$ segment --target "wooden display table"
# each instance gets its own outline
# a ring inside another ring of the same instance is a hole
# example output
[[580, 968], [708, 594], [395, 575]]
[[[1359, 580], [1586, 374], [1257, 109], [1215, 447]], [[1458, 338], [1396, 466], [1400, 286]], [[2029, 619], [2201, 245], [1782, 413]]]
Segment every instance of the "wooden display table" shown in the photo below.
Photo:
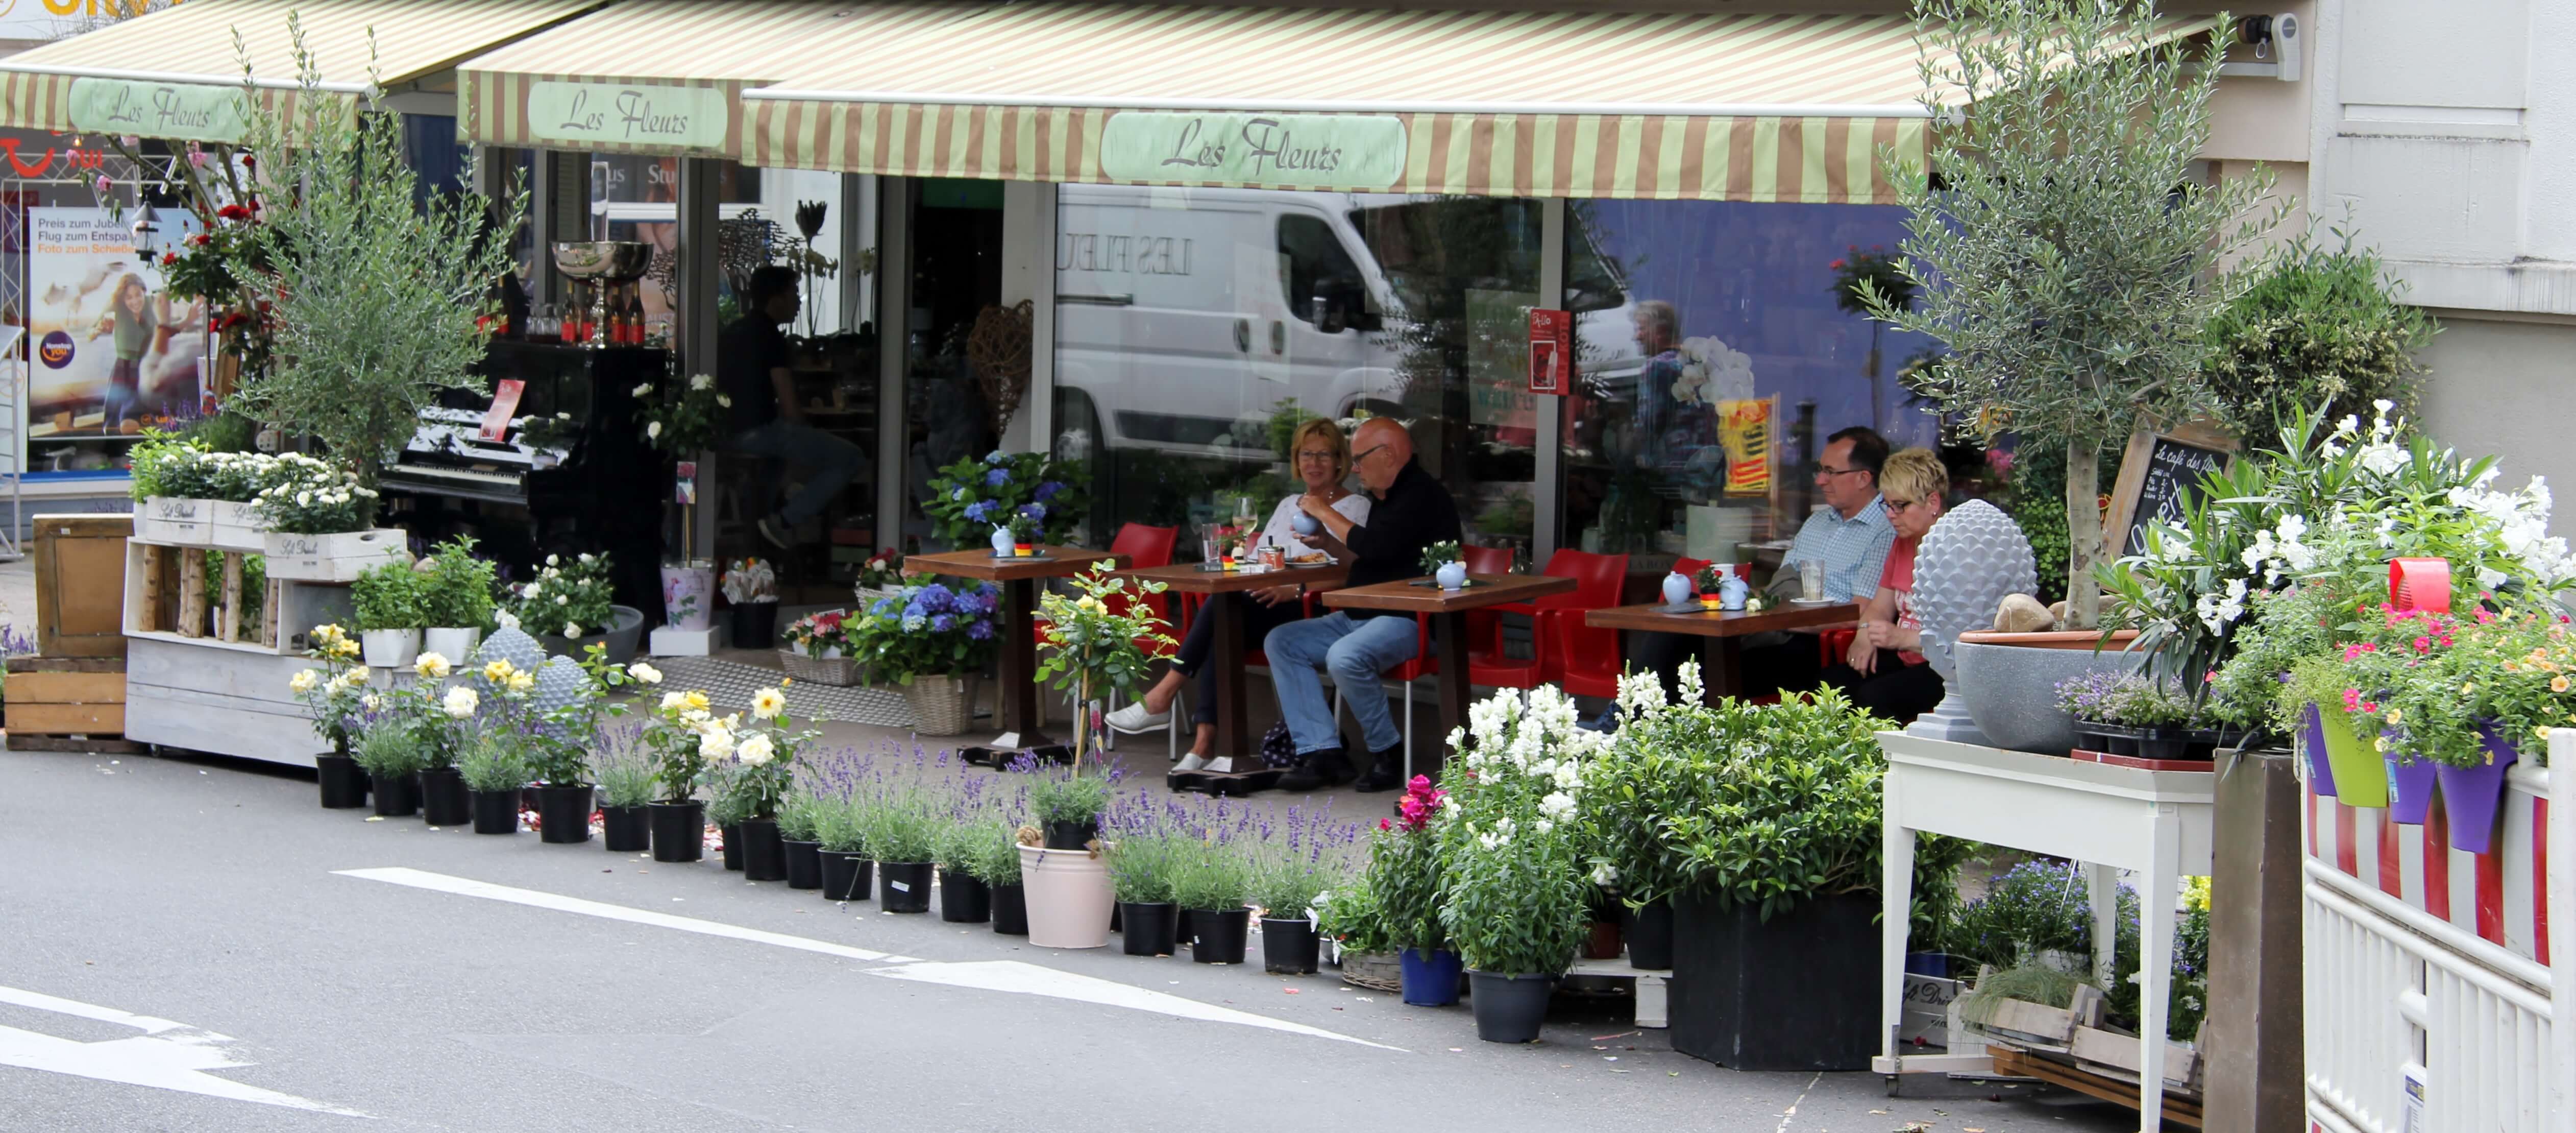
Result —
[[1067, 758], [1069, 750], [1040, 733], [1035, 653], [1036, 581], [1046, 578], [1067, 577], [1090, 568], [1094, 563], [1123, 561], [1123, 556], [1053, 545], [1039, 545], [1031, 558], [996, 558], [988, 548], [911, 556], [905, 560], [905, 570], [1000, 583], [1003, 593], [998, 670], [1000, 688], [996, 695], [996, 713], [1003, 731], [987, 745], [960, 748], [961, 758], [998, 767], [1027, 752], [1046, 758]]
[[[1200, 616], [1212, 618], [1211, 654], [1205, 663], [1216, 667], [1216, 694], [1213, 709], [1217, 731], [1214, 755], [1202, 773], [1172, 773], [1169, 785], [1230, 793], [1266, 788], [1270, 784], [1243, 777], [1258, 776], [1274, 780], [1277, 775], [1263, 767], [1249, 736], [1244, 675], [1246, 644], [1244, 631], [1245, 607], [1251, 591], [1292, 584], [1315, 589], [1337, 586], [1347, 577], [1348, 566], [1337, 564], [1266, 571], [1203, 569], [1202, 564], [1187, 563], [1121, 571], [1122, 576], [1165, 584], [1169, 593], [1208, 596]], [[1226, 595], [1245, 595], [1231, 601]]]
[[1857, 624], [1863, 606], [1857, 603], [1798, 605], [1785, 602], [1761, 612], [1695, 610], [1684, 613], [1665, 613], [1661, 604], [1643, 604], [1587, 611], [1585, 625], [1628, 632], [1659, 632], [1697, 636], [1703, 639], [1702, 675], [1705, 701], [1713, 705], [1723, 698], [1740, 698], [1743, 686], [1742, 647], [1744, 637], [1761, 633]]
[[1544, 575], [1470, 575], [1470, 585], [1456, 591], [1444, 591], [1428, 578], [1401, 580], [1327, 592], [1320, 597], [1325, 606], [1336, 609], [1390, 611], [1429, 616], [1437, 652], [1442, 744], [1433, 746], [1429, 767], [1419, 772], [1438, 779], [1447, 733], [1465, 726], [1470, 695], [1466, 615], [1471, 611], [1570, 592], [1578, 587], [1574, 578]]
[[1882, 1023], [1888, 1046], [1872, 1067], [1896, 1087], [1896, 1075], [1908, 1072], [1992, 1073], [1992, 1062], [1986, 1055], [1898, 1055], [1895, 1036], [1901, 1022], [1916, 831], [1942, 834], [2084, 862], [2088, 875], [2096, 981], [2109, 987], [2118, 870], [2138, 871], [2141, 936], [2139, 1107], [2143, 1133], [2156, 1133], [2164, 1120], [2167, 1014], [2180, 878], [2212, 872], [2215, 773], [2138, 769], [1931, 739], [1890, 731], [1877, 734], [1889, 764], [1882, 785], [1884, 817]]

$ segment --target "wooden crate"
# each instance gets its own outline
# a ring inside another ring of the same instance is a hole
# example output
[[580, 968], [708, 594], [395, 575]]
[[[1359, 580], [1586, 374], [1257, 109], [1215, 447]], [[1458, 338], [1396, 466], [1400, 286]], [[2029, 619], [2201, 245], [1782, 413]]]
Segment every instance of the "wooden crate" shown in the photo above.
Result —
[[[129, 636], [158, 635], [185, 640], [205, 640], [275, 651], [279, 649], [278, 620], [292, 585], [271, 578], [261, 586], [258, 618], [254, 621], [244, 612], [250, 596], [246, 559], [256, 552], [224, 551], [129, 540], [125, 573], [123, 631]], [[216, 596], [209, 602], [209, 582], [216, 583]]]
[[107, 738], [123, 735], [127, 695], [125, 665], [122, 658], [57, 658], [36, 656], [9, 658], [4, 725], [11, 734]]
[[124, 543], [132, 531], [132, 516], [123, 514], [54, 514], [33, 517], [37, 650], [42, 657], [124, 657], [126, 648], [122, 612], [127, 555]]

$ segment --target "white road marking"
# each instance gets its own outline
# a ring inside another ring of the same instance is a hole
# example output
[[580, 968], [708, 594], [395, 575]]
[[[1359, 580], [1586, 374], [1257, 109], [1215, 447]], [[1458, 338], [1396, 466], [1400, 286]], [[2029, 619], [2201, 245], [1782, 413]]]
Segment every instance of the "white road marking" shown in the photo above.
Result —
[[0, 987], [0, 1002], [131, 1027], [144, 1032], [143, 1036], [98, 1042], [82, 1042], [0, 1025], [0, 1065], [337, 1115], [368, 1118], [370, 1114], [215, 1077], [205, 1071], [255, 1065], [220, 1048], [231, 1038], [176, 1022], [13, 988]]
[[1018, 961], [982, 961], [974, 962], [917, 962], [909, 965], [875, 970], [868, 974], [897, 979], [1017, 994], [1034, 995], [1165, 1014], [1182, 1018], [1234, 1024], [1334, 1040], [1402, 1053], [1403, 1049], [1152, 990]]
[[706, 920], [672, 915], [407, 868], [395, 867], [334, 871], [341, 875], [669, 929], [765, 944], [873, 963], [910, 963], [914, 958], [840, 945], [809, 938], [752, 929]]
[[335, 870], [338, 875], [763, 944], [881, 964], [902, 965], [868, 970], [867, 974], [945, 985], [1070, 1000], [1316, 1037], [1400, 1052], [1399, 1048], [1125, 984], [1016, 961], [937, 963], [796, 936], [490, 883], [406, 867]]

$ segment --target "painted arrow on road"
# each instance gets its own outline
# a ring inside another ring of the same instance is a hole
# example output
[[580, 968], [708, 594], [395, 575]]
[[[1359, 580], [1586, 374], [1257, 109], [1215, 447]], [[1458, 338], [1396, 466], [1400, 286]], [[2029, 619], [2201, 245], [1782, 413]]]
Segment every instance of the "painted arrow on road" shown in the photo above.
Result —
[[141, 1036], [97, 1042], [82, 1042], [0, 1025], [0, 1066], [10, 1066], [267, 1105], [362, 1118], [373, 1115], [216, 1077], [206, 1071], [254, 1065], [224, 1049], [229, 1037], [168, 1020], [7, 987], [0, 987], [0, 1002], [134, 1028]]

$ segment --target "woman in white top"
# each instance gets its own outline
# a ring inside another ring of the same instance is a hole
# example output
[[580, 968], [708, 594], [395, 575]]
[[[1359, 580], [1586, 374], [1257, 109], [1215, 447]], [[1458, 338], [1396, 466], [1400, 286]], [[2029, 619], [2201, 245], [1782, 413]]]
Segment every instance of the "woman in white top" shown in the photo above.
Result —
[[[1306, 616], [1303, 585], [1289, 584], [1232, 595], [1220, 595], [1195, 619], [1169, 670], [1136, 701], [1109, 715], [1106, 723], [1122, 732], [1148, 731], [1165, 726], [1181, 686], [1195, 676], [1199, 684], [1192, 748], [1175, 770], [1194, 771], [1202, 767], [1216, 744], [1214, 671], [1208, 665], [1216, 616], [1225, 616], [1213, 602], [1243, 599], [1244, 640], [1261, 642], [1271, 629]], [[1367, 522], [1371, 498], [1343, 488], [1349, 469], [1348, 440], [1334, 421], [1317, 418], [1301, 423], [1290, 445], [1296, 471], [1306, 487], [1304, 495], [1286, 497], [1277, 505], [1262, 533], [1263, 541], [1284, 545], [1291, 558], [1322, 552], [1347, 561], [1349, 554], [1324, 532], [1300, 538], [1293, 527], [1305, 495], [1317, 496], [1355, 523]]]

